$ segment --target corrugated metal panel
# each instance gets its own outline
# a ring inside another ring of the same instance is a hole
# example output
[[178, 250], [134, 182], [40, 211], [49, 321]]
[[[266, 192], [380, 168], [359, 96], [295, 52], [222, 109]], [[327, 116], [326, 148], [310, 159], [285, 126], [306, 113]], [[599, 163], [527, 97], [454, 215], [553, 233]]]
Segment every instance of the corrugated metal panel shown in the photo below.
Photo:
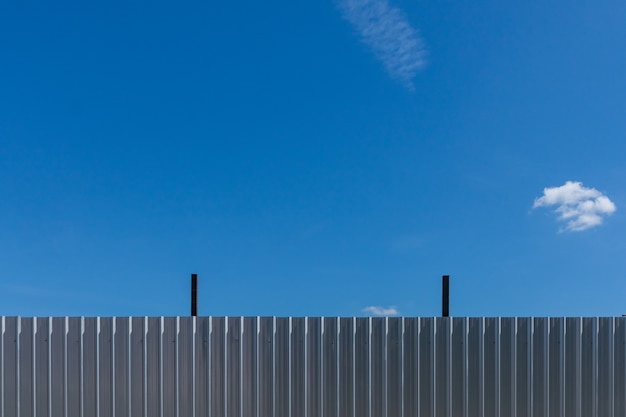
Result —
[[[352, 417], [354, 413], [354, 355], [355, 342], [354, 335], [354, 318], [341, 318], [339, 328], [339, 345], [340, 349], [339, 354], [339, 401], [339, 417]], [[297, 416], [301, 414], [293, 414]]]
[[258, 417], [273, 417], [274, 413], [274, 400], [275, 396], [274, 381], [275, 358], [274, 345], [275, 338], [274, 327], [274, 319], [265, 317], [259, 319], [258, 348], [258, 356], [257, 360], [258, 368], [258, 388], [256, 401], [258, 405]]
[[128, 417], [323, 417], [626, 417], [626, 318], [284, 318], [262, 317], [28, 318], [0, 317], [0, 417]]
[[306, 373], [307, 375], [306, 379], [307, 387], [306, 391], [307, 395], [306, 400], [306, 413], [305, 417], [322, 417], [322, 407], [321, 384], [322, 378], [321, 363], [321, 329], [322, 319], [318, 318], [308, 318], [306, 334], [307, 339], [306, 346]]
[[[291, 416], [306, 416], [306, 335], [305, 318], [293, 318], [291, 321], [291, 360]], [[252, 414], [244, 414], [247, 415], [254, 415]]]
[[354, 352], [355, 356], [355, 363], [354, 367], [355, 381], [354, 404], [356, 416], [371, 417], [370, 408], [370, 399], [369, 395], [370, 389], [370, 328], [371, 320], [364, 318], [357, 318], [354, 338], [355, 342]]

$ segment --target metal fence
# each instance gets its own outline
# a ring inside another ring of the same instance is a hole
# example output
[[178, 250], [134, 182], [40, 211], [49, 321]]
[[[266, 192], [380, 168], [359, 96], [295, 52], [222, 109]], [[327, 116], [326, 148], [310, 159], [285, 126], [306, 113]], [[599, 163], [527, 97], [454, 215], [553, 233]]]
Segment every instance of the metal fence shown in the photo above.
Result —
[[626, 318], [325, 318], [209, 317], [27, 318], [1, 317], [0, 372], [0, 408], [2, 417], [106, 417], [111, 416], [156, 417], [233, 417], [406, 417], [410, 416], [481, 417], [605, 417], [626, 417]]

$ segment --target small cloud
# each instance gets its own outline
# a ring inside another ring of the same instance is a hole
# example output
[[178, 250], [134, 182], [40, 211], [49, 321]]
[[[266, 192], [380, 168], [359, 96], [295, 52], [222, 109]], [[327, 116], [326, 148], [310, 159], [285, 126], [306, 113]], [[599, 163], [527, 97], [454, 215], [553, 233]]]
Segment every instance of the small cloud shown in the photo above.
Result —
[[418, 70], [425, 65], [426, 48], [416, 29], [412, 27], [404, 13], [400, 9], [390, 6], [387, 0], [338, 0], [338, 5], [344, 17], [356, 30], [364, 43], [372, 49], [377, 59], [381, 61], [390, 77], [399, 81], [412, 91], [414, 87], [412, 81]]
[[564, 230], [573, 231], [582, 231], [602, 224], [603, 220], [603, 216], [609, 215], [616, 211], [616, 206], [608, 197], [599, 191], [593, 188], [587, 188], [580, 182], [567, 181], [563, 186], [546, 188], [545, 187], [543, 196], [536, 199], [532, 208], [554, 206], [558, 206], [555, 210], [559, 215], [559, 220], [568, 221]]
[[378, 316], [395, 316], [399, 315], [399, 311], [393, 306], [388, 307], [374, 306], [365, 307], [362, 311], [371, 315]]

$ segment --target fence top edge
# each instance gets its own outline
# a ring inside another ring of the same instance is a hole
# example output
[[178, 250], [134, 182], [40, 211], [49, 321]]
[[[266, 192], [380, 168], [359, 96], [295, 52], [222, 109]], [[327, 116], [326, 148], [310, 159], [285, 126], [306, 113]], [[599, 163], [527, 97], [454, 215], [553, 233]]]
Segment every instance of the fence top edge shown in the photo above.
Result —
[[547, 320], [588, 319], [619, 319], [626, 320], [626, 316], [453, 316], [449, 317], [431, 316], [227, 316], [221, 315], [209, 316], [199, 316], [195, 317], [189, 316], [30, 316], [8, 315], [0, 315], [0, 320], [13, 319], [35, 319], [39, 320], [62, 319], [169, 319], [227, 319], [231, 320], [236, 319], [320, 319], [332, 319], [336, 320], [345, 319], [367, 319], [382, 320], [389, 319], [393, 320], [406, 319], [439, 320], [457, 320], [461, 319], [474, 320], [491, 320], [495, 319], [506, 320], [517, 320], [521, 319], [528, 320], [540, 319]]

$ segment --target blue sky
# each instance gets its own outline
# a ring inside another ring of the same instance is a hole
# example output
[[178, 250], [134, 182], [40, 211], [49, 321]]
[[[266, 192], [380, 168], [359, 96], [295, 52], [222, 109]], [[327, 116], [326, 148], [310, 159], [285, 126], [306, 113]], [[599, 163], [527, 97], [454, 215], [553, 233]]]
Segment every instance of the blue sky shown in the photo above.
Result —
[[51, 4], [3, 2], [0, 8], [0, 315], [189, 315], [189, 273], [200, 274], [200, 315], [354, 316], [377, 313], [425, 316], [440, 315], [440, 276], [451, 274], [451, 314], [457, 316], [529, 316], [620, 315], [626, 312], [626, 188], [626, 3], [614, 0], [600, 2], [363, 0], [276, 2], [66, 2]]

